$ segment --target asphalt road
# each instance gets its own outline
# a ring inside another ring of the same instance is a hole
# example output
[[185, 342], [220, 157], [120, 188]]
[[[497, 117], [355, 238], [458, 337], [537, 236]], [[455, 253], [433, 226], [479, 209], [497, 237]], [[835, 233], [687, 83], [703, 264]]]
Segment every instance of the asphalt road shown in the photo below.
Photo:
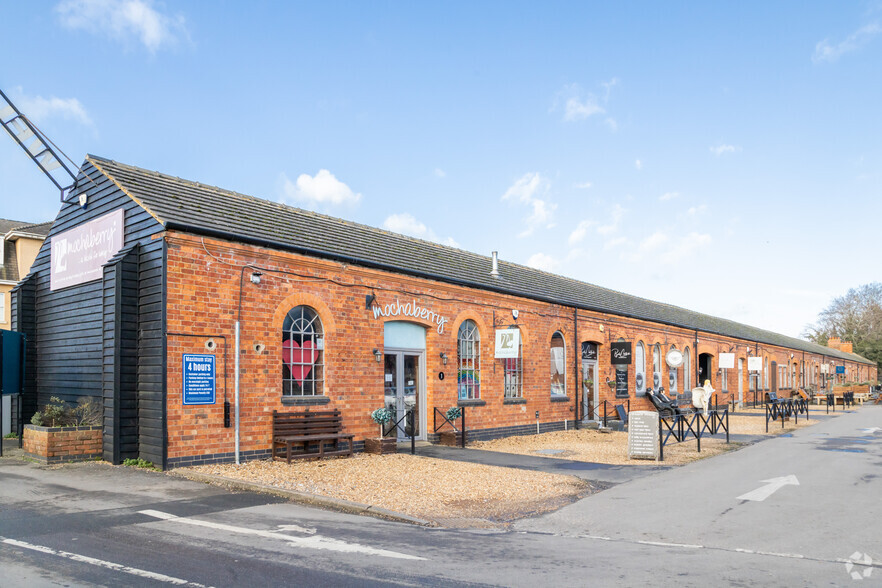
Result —
[[[236, 493], [156, 473], [90, 464], [48, 469], [12, 459], [0, 459], [0, 586], [146, 586], [175, 585], [230, 586], [432, 586], [463, 585], [557, 586], [613, 585], [688, 586], [727, 585], [737, 586], [882, 585], [882, 502], [882, 429], [882, 407], [866, 407], [794, 433], [683, 467], [650, 472], [545, 516], [522, 521], [509, 531], [429, 529], [299, 506], [266, 495]], [[870, 555], [876, 564], [845, 566], [854, 552]]]

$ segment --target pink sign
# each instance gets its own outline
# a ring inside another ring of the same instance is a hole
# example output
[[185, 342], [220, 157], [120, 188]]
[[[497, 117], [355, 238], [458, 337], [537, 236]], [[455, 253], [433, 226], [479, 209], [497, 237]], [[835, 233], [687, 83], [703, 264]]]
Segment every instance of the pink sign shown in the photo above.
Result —
[[124, 236], [124, 211], [119, 209], [113, 212], [51, 237], [51, 253], [50, 290], [56, 290], [102, 278], [102, 266], [122, 248]]

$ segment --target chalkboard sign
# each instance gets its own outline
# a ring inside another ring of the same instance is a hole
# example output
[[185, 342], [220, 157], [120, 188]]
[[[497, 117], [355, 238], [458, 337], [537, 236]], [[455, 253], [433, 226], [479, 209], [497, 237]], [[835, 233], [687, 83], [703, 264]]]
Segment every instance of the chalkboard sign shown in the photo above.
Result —
[[657, 411], [633, 411], [629, 414], [628, 437], [628, 459], [659, 459], [659, 415]]
[[627, 370], [616, 370], [616, 398], [626, 398], [629, 396], [628, 379], [628, 374]]

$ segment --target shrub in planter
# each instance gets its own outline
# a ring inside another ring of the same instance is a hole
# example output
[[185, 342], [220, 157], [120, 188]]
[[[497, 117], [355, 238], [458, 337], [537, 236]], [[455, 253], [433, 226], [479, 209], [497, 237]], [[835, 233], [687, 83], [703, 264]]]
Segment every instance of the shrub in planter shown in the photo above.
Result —
[[51, 397], [50, 402], [34, 415], [31, 420], [32, 424], [24, 427], [23, 449], [28, 456], [44, 463], [52, 463], [78, 461], [100, 458], [103, 451], [102, 442], [103, 428], [101, 424], [103, 416], [103, 407], [96, 399], [89, 397], [81, 398], [75, 407], [70, 406], [58, 397]]
[[372, 411], [371, 416], [372, 420], [378, 424], [380, 428], [379, 430], [380, 434], [379, 438], [365, 438], [365, 452], [378, 454], [393, 453], [397, 451], [397, 437], [384, 437], [383, 434], [384, 425], [393, 419], [394, 415], [393, 411], [387, 407], [383, 407]]

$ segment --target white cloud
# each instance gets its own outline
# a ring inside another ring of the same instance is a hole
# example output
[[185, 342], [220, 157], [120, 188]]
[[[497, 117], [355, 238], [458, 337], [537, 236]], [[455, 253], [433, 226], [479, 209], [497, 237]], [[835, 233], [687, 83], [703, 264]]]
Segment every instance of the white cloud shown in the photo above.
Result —
[[679, 192], [667, 192], [663, 194], [659, 197], [660, 202], [661, 201], [669, 201], [679, 196]]
[[673, 242], [671, 247], [666, 250], [661, 256], [661, 262], [670, 265], [676, 265], [686, 260], [698, 250], [706, 247], [710, 245], [712, 240], [710, 234], [700, 234], [695, 232], [691, 232], [685, 237], [679, 237], [677, 241]]
[[547, 200], [544, 196], [550, 191], [550, 182], [538, 173], [527, 173], [516, 181], [502, 196], [500, 200], [515, 200], [530, 207], [532, 213], [525, 220], [527, 227], [517, 236], [524, 237], [531, 235], [536, 228], [550, 228], [554, 227], [553, 215], [557, 205]]
[[596, 221], [586, 219], [581, 221], [569, 236], [568, 241], [569, 245], [574, 245], [584, 240], [589, 228], [596, 224]]
[[614, 249], [628, 243], [628, 239], [624, 237], [618, 237], [605, 242], [603, 246], [603, 251]]
[[155, 8], [152, 0], [64, 0], [54, 7], [62, 25], [73, 30], [83, 30], [89, 33], [106, 35], [117, 41], [128, 42], [133, 38], [142, 44], [152, 53], [165, 46], [175, 45], [180, 39], [189, 39], [183, 15], [165, 15]]
[[837, 44], [831, 44], [827, 38], [817, 43], [812, 59], [813, 63], [828, 62], [835, 62], [843, 55], [857, 49], [861, 46], [869, 42], [882, 31], [882, 27], [877, 23], [871, 23], [860, 28], [845, 39]]
[[459, 244], [452, 238], [441, 239], [429, 228], [423, 223], [408, 213], [394, 214], [386, 218], [382, 226], [386, 230], [411, 236], [458, 248]]
[[635, 167], [638, 171], [641, 170], [642, 170], [643, 166], [642, 161], [639, 159], [638, 158], [635, 162]]
[[696, 207], [690, 207], [686, 212], [687, 217], [694, 217], [705, 212], [707, 209], [706, 205], [703, 204]]
[[736, 146], [727, 144], [721, 144], [719, 145], [710, 147], [710, 152], [714, 153], [718, 157], [726, 153], [733, 153], [741, 151], [741, 147]]
[[40, 122], [56, 116], [59, 116], [67, 120], [73, 120], [87, 126], [91, 126], [93, 122], [83, 106], [77, 98], [60, 98], [53, 96], [46, 98], [39, 96], [28, 96], [24, 95], [21, 87], [16, 87], [16, 102], [21, 112], [27, 117], [35, 122]]
[[606, 111], [597, 104], [594, 97], [590, 95], [582, 101], [576, 97], [570, 97], [566, 102], [565, 109], [564, 120], [569, 121], [573, 121], [582, 120], [596, 114], [601, 114]]
[[283, 172], [282, 177], [285, 200], [306, 202], [316, 204], [323, 204], [336, 205], [357, 203], [363, 196], [359, 193], [355, 193], [344, 183], [340, 181], [326, 169], [321, 169], [313, 178], [307, 174], [301, 174], [294, 184]]
[[617, 122], [611, 117], [607, 117], [604, 122], [605, 122], [612, 132], [616, 132], [618, 127]]
[[575, 185], [575, 188], [580, 189], [588, 189], [592, 187], [592, 183], [590, 182], [584, 182]]
[[597, 227], [597, 233], [601, 235], [609, 235], [617, 231], [620, 223], [627, 210], [617, 203], [616, 202], [611, 211], [611, 219], [610, 223]]
[[534, 254], [527, 260], [526, 265], [533, 268], [548, 272], [553, 272], [560, 264], [560, 262], [551, 256], [541, 253]]
[[678, 234], [675, 238], [661, 231], [656, 231], [641, 241], [635, 249], [621, 253], [621, 258], [627, 261], [635, 263], [650, 259], [665, 265], [677, 265], [686, 260], [697, 251], [710, 245], [712, 241], [710, 235], [691, 232], [684, 237]]
[[439, 168], [435, 168], [433, 174], [434, 172], [435, 177], [442, 179], [446, 177], [446, 172], [443, 170]]

